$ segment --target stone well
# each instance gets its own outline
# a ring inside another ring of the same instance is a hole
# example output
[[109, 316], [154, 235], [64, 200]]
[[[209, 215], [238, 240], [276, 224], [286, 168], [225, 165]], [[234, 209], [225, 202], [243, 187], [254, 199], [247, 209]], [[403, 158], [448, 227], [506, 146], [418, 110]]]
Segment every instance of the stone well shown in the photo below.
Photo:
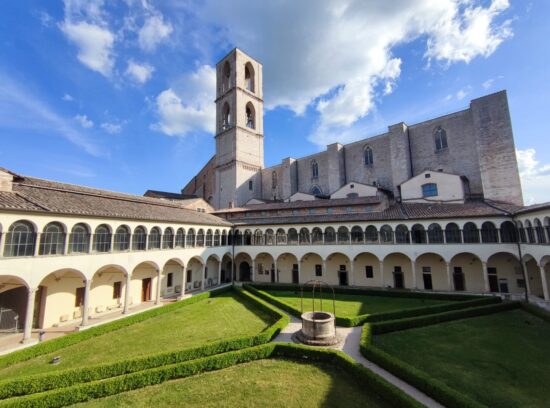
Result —
[[296, 333], [296, 340], [307, 345], [327, 346], [336, 345], [341, 340], [337, 337], [334, 314], [322, 311], [316, 311], [314, 312], [306, 312], [301, 315], [302, 321], [302, 329]]

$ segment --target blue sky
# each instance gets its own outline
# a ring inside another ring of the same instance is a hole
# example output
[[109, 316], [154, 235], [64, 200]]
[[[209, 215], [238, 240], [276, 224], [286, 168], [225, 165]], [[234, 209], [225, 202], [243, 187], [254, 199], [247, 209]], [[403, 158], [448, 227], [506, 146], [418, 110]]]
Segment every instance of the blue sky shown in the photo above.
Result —
[[467, 107], [472, 98], [507, 88], [526, 203], [550, 201], [550, 140], [543, 127], [550, 114], [550, 27], [546, 22], [550, 12], [550, 2], [513, 0], [318, 1], [310, 0], [269, 2], [192, 0], [180, 2], [135, 0], [108, 2], [99, 0], [33, 1], [6, 1], [0, 22], [0, 165], [22, 174], [119, 191], [141, 194], [148, 189], [179, 191], [214, 153], [214, 64], [236, 45], [264, 64], [265, 136], [265, 166], [277, 164], [285, 157], [299, 157], [318, 151], [328, 143], [358, 140], [384, 132], [388, 125], [403, 121], [410, 124]]

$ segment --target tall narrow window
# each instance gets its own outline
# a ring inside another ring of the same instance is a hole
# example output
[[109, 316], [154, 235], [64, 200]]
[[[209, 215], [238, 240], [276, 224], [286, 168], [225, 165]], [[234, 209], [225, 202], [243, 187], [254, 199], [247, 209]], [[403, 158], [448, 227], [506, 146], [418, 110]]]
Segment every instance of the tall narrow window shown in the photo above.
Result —
[[231, 121], [230, 108], [228, 103], [227, 102], [223, 104], [222, 113], [222, 120], [221, 129], [224, 130], [228, 129], [230, 126]]
[[372, 166], [373, 164], [373, 152], [371, 147], [370, 146], [366, 146], [364, 149], [364, 165], [367, 166]]
[[162, 241], [162, 248], [165, 249], [170, 249], [174, 248], [174, 233], [172, 228], [169, 227], [165, 229]]
[[312, 160], [311, 164], [311, 168], [312, 178], [317, 179], [319, 175], [318, 168], [318, 162], [317, 164], [316, 160]]
[[108, 226], [104, 225], [100, 225], [95, 229], [93, 244], [95, 252], [109, 252], [111, 249], [111, 239], [112, 235], [110, 230]]
[[136, 227], [133, 234], [132, 243], [132, 249], [136, 251], [141, 250], [145, 250], [146, 248], [146, 232], [144, 227], [140, 226]]
[[157, 227], [153, 227], [150, 232], [149, 237], [148, 249], [160, 249], [161, 247], [161, 233], [159, 228]]
[[276, 171], [273, 171], [272, 174], [272, 189], [276, 189], [277, 187], [277, 175]]
[[69, 240], [69, 253], [87, 253], [89, 250], [90, 233], [86, 225], [82, 224], [76, 224], [73, 228], [70, 235]]
[[34, 254], [36, 235], [33, 225], [26, 221], [19, 221], [13, 224], [12, 224], [7, 235], [4, 252], [4, 256], [31, 256]]
[[125, 226], [121, 226], [117, 228], [115, 233], [113, 245], [114, 247], [114, 251], [125, 251], [129, 249], [130, 239], [130, 233], [129, 229]]
[[254, 92], [254, 71], [252, 65], [248, 62], [245, 67], [245, 89], [249, 91]]
[[447, 148], [448, 147], [447, 140], [446, 132], [443, 128], [439, 127], [437, 127], [434, 131], [435, 147], [437, 152]]
[[230, 67], [229, 62], [226, 61], [224, 65], [223, 71], [222, 84], [222, 92], [227, 92], [225, 91], [229, 90], [230, 84]]
[[246, 106], [246, 127], [250, 128], [251, 129], [255, 129], [255, 115], [254, 108], [250, 102]]

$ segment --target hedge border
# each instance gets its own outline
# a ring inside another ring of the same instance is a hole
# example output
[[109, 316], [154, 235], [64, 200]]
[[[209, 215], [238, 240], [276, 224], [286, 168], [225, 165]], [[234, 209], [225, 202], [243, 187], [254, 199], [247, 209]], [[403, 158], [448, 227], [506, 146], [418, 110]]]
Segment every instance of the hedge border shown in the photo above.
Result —
[[71, 386], [75, 384], [101, 380], [166, 365], [192, 360], [203, 357], [267, 343], [279, 333], [289, 322], [289, 317], [266, 302], [239, 288], [232, 288], [238, 296], [254, 303], [274, 318], [275, 322], [257, 335], [236, 337], [231, 339], [214, 342], [206, 345], [172, 352], [155, 354], [112, 363], [107, 363], [84, 368], [65, 370], [53, 373], [46, 373], [24, 376], [11, 380], [0, 381], [0, 400], [17, 396], [28, 395], [49, 390]]
[[375, 394], [392, 406], [419, 408], [423, 406], [402, 391], [374, 373], [339, 351], [325, 349], [321, 350], [306, 346], [283, 343], [269, 343], [263, 345], [197, 359], [102, 380], [49, 391], [40, 394], [36, 394], [0, 401], [0, 407], [58, 407], [105, 397], [161, 383], [170, 380], [187, 377], [210, 371], [216, 370], [251, 361], [269, 358], [282, 358], [297, 361], [320, 362], [341, 368], [349, 372], [358, 382], [373, 390]]
[[0, 369], [4, 368], [10, 365], [59, 350], [60, 349], [100, 335], [102, 335], [143, 321], [178, 309], [185, 306], [232, 290], [231, 286], [221, 288], [196, 295], [184, 300], [150, 310], [111, 322], [100, 325], [81, 332], [75, 332], [55, 339], [49, 340], [27, 348], [0, 357]]
[[[473, 297], [468, 296], [463, 300], [458, 300], [438, 305], [433, 305], [407, 309], [403, 309], [394, 311], [360, 315], [352, 317], [336, 317], [336, 323], [338, 326], [349, 327], [359, 326], [367, 322], [375, 322], [427, 315], [485, 305], [500, 303], [501, 299], [498, 297]], [[291, 306], [264, 290], [280, 290], [280, 286], [252, 285], [246, 283], [243, 287], [257, 296], [273, 304], [298, 318], [301, 316], [301, 311]], [[368, 290], [354, 289], [350, 291], [338, 289], [334, 289], [336, 293], [350, 294], [348, 293], [382, 296], [389, 293], [397, 293], [401, 297], [406, 297], [403, 292], [395, 292], [376, 290]], [[296, 285], [285, 286], [285, 290], [300, 289]], [[441, 294], [437, 299], [447, 299], [449, 295]], [[425, 296], [411, 296], [414, 298], [433, 298]], [[420, 294], [423, 295], [432, 295], [430, 294]]]
[[382, 350], [373, 343], [373, 336], [391, 332], [427, 326], [450, 321], [480, 316], [521, 308], [521, 302], [507, 302], [492, 305], [475, 307], [432, 315], [377, 323], [366, 323], [363, 327], [362, 336], [360, 344], [360, 352], [363, 356], [436, 400], [449, 408], [478, 408], [487, 406], [466, 396], [437, 379]]

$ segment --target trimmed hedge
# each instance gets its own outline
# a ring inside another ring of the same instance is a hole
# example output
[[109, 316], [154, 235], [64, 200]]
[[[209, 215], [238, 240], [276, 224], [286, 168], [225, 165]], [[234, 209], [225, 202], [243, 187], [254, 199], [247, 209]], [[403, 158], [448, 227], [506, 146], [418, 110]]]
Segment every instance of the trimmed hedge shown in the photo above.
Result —
[[171, 312], [185, 306], [226, 292], [232, 290], [231, 286], [217, 289], [197, 295], [187, 299], [147, 311], [82, 331], [69, 334], [65, 336], [43, 342], [25, 349], [8, 354], [4, 356], [0, 357], [0, 369], [18, 362], [24, 361], [42, 355], [51, 353], [60, 349], [103, 334], [118, 330], [123, 328], [163, 314]]
[[234, 288], [238, 296], [255, 303], [273, 317], [277, 319], [275, 323], [257, 335], [253, 336], [239, 337], [207, 344], [203, 346], [166, 353], [162, 353], [111, 363], [103, 364], [85, 368], [65, 370], [54, 373], [38, 374], [0, 382], [0, 400], [16, 396], [27, 395], [44, 391], [71, 386], [75, 384], [94, 381], [141, 371], [157, 367], [179, 363], [204, 357], [263, 344], [268, 342], [278, 334], [289, 322], [288, 316], [280, 312], [274, 307], [239, 288]]
[[522, 307], [518, 301], [470, 308], [437, 314], [377, 323], [364, 324], [360, 346], [360, 351], [363, 356], [405, 381], [449, 408], [480, 408], [486, 406], [466, 396], [438, 380], [395, 357], [374, 345], [372, 341], [373, 335], [426, 326], [459, 319], [481, 316]]
[[[457, 301], [441, 304], [394, 311], [360, 315], [352, 317], [340, 317], [336, 316], [336, 322], [337, 326], [350, 327], [358, 326], [367, 322], [375, 322], [405, 318], [433, 314], [479, 306], [494, 304], [502, 302], [499, 297], [467, 297], [468, 300]], [[301, 311], [287, 304], [264, 290], [281, 290], [281, 286], [272, 286], [253, 285], [245, 284], [244, 287], [249, 291], [273, 304], [291, 314], [297, 317], [301, 317]], [[380, 296], [385, 296], [389, 293], [398, 293], [400, 297], [408, 297], [403, 295], [408, 293], [372, 290], [351, 289], [356, 294], [360, 294]], [[289, 285], [285, 290], [290, 290], [296, 287], [295, 285]], [[447, 299], [448, 295], [442, 294], [443, 299]], [[340, 290], [336, 293], [342, 293]], [[411, 292], [410, 294], [418, 295]], [[345, 293], [352, 293], [348, 291]], [[411, 296], [417, 298], [417, 296]]]
[[542, 308], [533, 304], [523, 302], [521, 305], [522, 309], [544, 320], [549, 323], [550, 323], [550, 312], [549, 312]]
[[311, 347], [279, 343], [271, 343], [263, 345], [161, 367], [151, 369], [116, 377], [105, 380], [76, 385], [66, 388], [53, 390], [42, 393], [0, 401], [0, 407], [58, 407], [108, 396], [157, 384], [174, 379], [183, 378], [202, 373], [229, 367], [233, 365], [266, 358], [287, 358], [292, 360], [321, 362], [339, 367], [350, 372], [361, 385], [365, 385], [389, 404], [398, 407], [422, 407], [422, 405], [388, 382], [339, 351], [315, 349]]

